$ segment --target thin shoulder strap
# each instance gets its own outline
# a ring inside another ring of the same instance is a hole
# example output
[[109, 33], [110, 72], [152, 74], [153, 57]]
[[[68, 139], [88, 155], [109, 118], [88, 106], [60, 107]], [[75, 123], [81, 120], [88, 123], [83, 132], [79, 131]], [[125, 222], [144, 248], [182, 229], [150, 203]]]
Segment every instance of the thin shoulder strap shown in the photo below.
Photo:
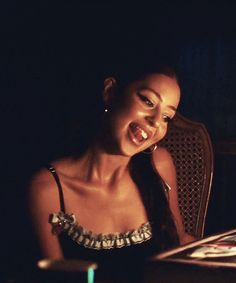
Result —
[[61, 211], [65, 213], [65, 210], [64, 197], [62, 188], [58, 174], [57, 174], [55, 169], [52, 165], [48, 165], [50, 166], [47, 166], [47, 168], [52, 174], [56, 182], [58, 188], [60, 203], [60, 207]]
[[169, 196], [170, 192], [172, 189], [168, 183], [163, 180], [162, 179], [162, 184], [167, 198], [169, 202]]

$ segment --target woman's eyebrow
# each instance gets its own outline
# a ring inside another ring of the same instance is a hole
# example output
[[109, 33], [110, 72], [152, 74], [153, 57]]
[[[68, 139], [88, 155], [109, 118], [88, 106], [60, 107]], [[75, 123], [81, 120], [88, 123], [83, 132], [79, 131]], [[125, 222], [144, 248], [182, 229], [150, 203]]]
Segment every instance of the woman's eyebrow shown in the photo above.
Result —
[[[160, 94], [151, 88], [149, 87], [143, 87], [139, 89], [142, 90], [147, 90], [152, 92], [161, 100], [159, 101], [163, 101], [163, 100]], [[176, 112], [177, 110], [177, 108], [171, 105], [168, 105], [167, 107]]]

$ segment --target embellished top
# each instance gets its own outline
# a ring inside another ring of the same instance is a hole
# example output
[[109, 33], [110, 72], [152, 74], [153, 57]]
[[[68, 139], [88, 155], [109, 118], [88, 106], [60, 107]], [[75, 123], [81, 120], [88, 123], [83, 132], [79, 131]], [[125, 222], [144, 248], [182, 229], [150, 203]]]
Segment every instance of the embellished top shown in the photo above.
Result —
[[97, 262], [103, 266], [120, 264], [131, 264], [135, 265], [138, 261], [140, 262], [149, 256], [153, 255], [157, 251], [156, 244], [153, 237], [152, 225], [151, 222], [144, 223], [139, 228], [122, 233], [100, 234], [96, 234], [83, 228], [79, 223], [74, 214], [71, 214], [65, 211], [64, 197], [62, 187], [58, 176], [54, 168], [51, 165], [48, 169], [54, 177], [57, 184], [59, 194], [60, 206], [60, 212], [50, 214], [49, 221], [52, 226], [52, 232], [58, 235], [59, 239], [65, 258], [72, 258], [93, 261]]
[[53, 213], [50, 218], [50, 222], [53, 227], [53, 232], [57, 234], [64, 232], [74, 241], [78, 244], [88, 248], [97, 250], [104, 249], [120, 248], [128, 246], [135, 244], [139, 244], [152, 238], [152, 232], [150, 223], [148, 222], [142, 225], [137, 229], [132, 230], [124, 233], [100, 234], [96, 234], [90, 231], [88, 231], [78, 224], [74, 214], [69, 214], [62, 212], [57, 213]]

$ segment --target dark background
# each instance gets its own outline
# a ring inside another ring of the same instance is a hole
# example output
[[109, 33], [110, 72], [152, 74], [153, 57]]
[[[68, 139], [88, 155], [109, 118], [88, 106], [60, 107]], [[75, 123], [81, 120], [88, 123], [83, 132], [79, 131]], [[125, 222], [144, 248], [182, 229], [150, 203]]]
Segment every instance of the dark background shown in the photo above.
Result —
[[[214, 146], [215, 160], [214, 178], [206, 225], [206, 234], [234, 228], [236, 224], [234, 210], [236, 194], [234, 180], [234, 171], [236, 160], [236, 149], [233, 145], [236, 137], [236, 70], [235, 5], [230, 2], [211, 3], [206, 1], [202, 2], [159, 1], [127, 4], [120, 2], [106, 2], [78, 4], [74, 1], [36, 1], [16, 3], [9, 1], [0, 8], [1, 34], [0, 60], [1, 122], [1, 198], [2, 234], [1, 245], [2, 257], [7, 266], [12, 265], [16, 270], [23, 262], [33, 258], [35, 248], [28, 219], [27, 204], [26, 182], [31, 173], [39, 166], [56, 155], [71, 125], [80, 117], [87, 115], [95, 106], [98, 93], [92, 94], [93, 78], [98, 74], [103, 63], [125, 51], [151, 53], [155, 57], [160, 49], [170, 51], [178, 67], [177, 71], [181, 81], [182, 99], [179, 111], [186, 117], [204, 123], [209, 131]], [[230, 151], [226, 152], [218, 145], [223, 142], [230, 145]]]

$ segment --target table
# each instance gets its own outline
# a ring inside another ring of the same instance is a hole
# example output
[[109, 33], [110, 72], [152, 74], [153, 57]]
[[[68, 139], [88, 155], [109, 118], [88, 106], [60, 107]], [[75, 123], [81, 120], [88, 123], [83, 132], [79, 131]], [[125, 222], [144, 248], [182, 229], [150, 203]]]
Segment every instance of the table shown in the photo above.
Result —
[[[220, 248], [223, 252], [227, 249], [233, 254], [236, 249], [236, 241], [231, 241], [235, 237], [236, 240], [236, 229], [216, 234], [183, 246], [159, 254], [151, 258], [145, 268], [145, 283], [179, 283], [177, 282], [186, 283], [224, 283], [236, 283], [236, 255], [216, 257], [208, 257], [214, 254], [208, 251], [215, 249], [217, 253]], [[204, 249], [208, 249], [206, 253], [207, 257], [191, 257], [190, 255], [204, 246]], [[230, 247], [226, 246], [224, 239], [231, 236]]]

